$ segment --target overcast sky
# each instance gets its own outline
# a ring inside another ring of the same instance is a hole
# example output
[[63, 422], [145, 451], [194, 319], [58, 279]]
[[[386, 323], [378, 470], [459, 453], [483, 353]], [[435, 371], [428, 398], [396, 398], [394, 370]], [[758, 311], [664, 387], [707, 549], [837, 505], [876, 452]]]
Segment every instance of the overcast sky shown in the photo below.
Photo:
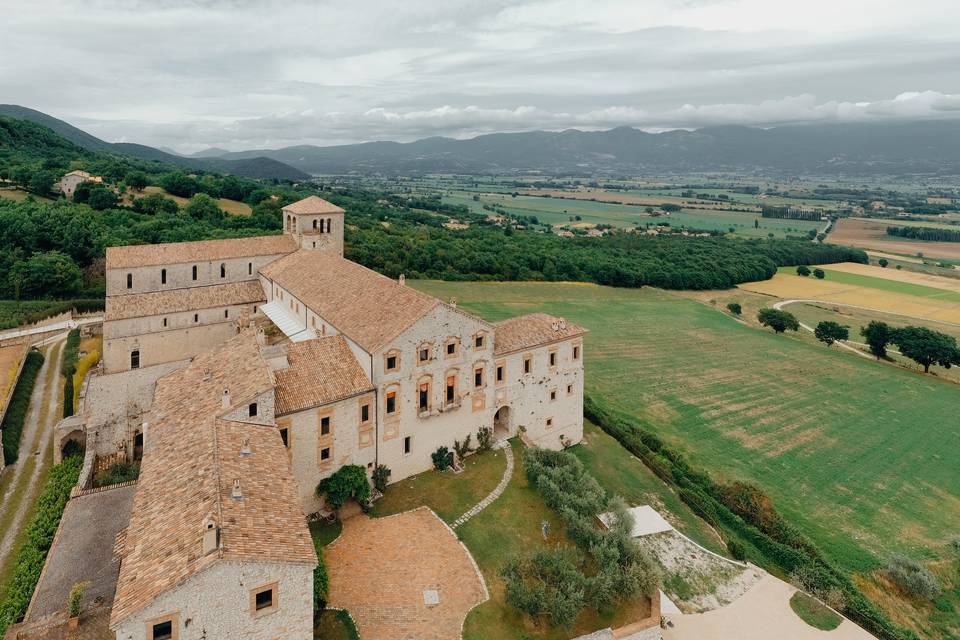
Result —
[[389, 139], [404, 141], [434, 135], [465, 137], [492, 131], [635, 126], [651, 130], [731, 123], [766, 125], [815, 121], [960, 118], [960, 3], [955, 0], [649, 0], [361, 0], [268, 2], [253, 0], [130, 0], [98, 1], [0, 0], [0, 101], [42, 110], [110, 141], [132, 141], [189, 152], [215, 145], [232, 150]]

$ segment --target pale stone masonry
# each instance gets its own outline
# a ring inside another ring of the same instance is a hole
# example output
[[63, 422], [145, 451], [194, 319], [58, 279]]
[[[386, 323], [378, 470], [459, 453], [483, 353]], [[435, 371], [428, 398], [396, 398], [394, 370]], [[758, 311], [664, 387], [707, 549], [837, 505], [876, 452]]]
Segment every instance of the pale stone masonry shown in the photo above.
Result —
[[[283, 208], [283, 236], [109, 248], [107, 255], [107, 302], [104, 326], [104, 370], [90, 380], [91, 394], [77, 426], [98, 456], [142, 457], [142, 469], [128, 530], [117, 539], [122, 565], [110, 624], [119, 640], [218, 637], [307, 639], [312, 636], [312, 570], [317, 562], [304, 515], [326, 510], [315, 490], [319, 482], [345, 465], [360, 465], [370, 475], [379, 464], [391, 469], [391, 483], [432, 468], [431, 453], [489, 429], [499, 442], [518, 435], [530, 446], [561, 448], [582, 440], [584, 328], [540, 312], [494, 324], [343, 258], [344, 210], [314, 196]], [[107, 398], [103, 392], [113, 387], [130, 399]], [[262, 327], [272, 321], [269, 340]]]

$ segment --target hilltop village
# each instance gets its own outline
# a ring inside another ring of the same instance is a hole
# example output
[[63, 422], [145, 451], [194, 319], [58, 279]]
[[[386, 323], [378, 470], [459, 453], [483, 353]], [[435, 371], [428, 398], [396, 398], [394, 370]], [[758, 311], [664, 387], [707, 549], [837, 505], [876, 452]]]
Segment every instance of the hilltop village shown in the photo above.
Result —
[[583, 431], [583, 328], [539, 312], [490, 324], [468, 312], [343, 258], [345, 211], [313, 195], [283, 208], [284, 234], [275, 236], [108, 248], [106, 263], [107, 287], [102, 370], [87, 383], [85, 410], [57, 425], [57, 456], [74, 443], [88, 451], [84, 472], [121, 460], [141, 462], [128, 523], [117, 531], [115, 554], [121, 564], [109, 624], [118, 640], [198, 637], [192, 629], [218, 629], [217, 638], [313, 638], [313, 571], [317, 562], [306, 519], [329, 511], [316, 485], [345, 465], [358, 465], [370, 473], [385, 465], [392, 483], [432, 468], [432, 453], [483, 433], [498, 441], [519, 435], [530, 446], [558, 449], [580, 442]]

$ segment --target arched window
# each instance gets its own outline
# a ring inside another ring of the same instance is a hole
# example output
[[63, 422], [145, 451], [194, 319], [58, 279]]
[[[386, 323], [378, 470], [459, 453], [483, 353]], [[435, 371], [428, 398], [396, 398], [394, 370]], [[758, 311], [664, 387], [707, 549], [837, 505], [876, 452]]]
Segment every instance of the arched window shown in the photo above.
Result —
[[251, 262], [249, 263], [248, 264], [248, 275], [252, 275], [252, 262]]
[[127, 289], [131, 289], [133, 285], [133, 278], [132, 273], [128, 273], [127, 276], [126, 281], [126, 285]]
[[161, 270], [161, 284], [166, 284], [167, 280], [167, 272], [165, 268]]
[[193, 265], [192, 268], [192, 280], [196, 281], [198, 277], [198, 269], [197, 265]]
[[221, 263], [220, 268], [220, 277], [225, 279], [226, 273], [225, 263]]
[[249, 404], [248, 409], [248, 413], [249, 417], [256, 417], [258, 414], [258, 404], [255, 402]]
[[332, 230], [332, 219], [328, 218], [327, 221], [327, 233], [330, 233]]
[[318, 222], [315, 218], [312, 223], [312, 225], [313, 229], [317, 229], [318, 226]]

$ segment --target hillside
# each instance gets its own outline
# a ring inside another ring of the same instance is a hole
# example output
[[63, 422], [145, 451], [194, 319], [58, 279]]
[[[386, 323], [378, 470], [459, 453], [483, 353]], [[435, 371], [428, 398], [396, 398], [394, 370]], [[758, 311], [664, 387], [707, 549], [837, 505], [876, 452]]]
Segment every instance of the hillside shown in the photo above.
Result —
[[737, 126], [710, 127], [693, 131], [677, 130], [654, 134], [627, 127], [591, 132], [572, 130], [556, 132], [497, 133], [464, 140], [434, 137], [408, 143], [380, 142], [324, 147], [301, 145], [272, 150], [254, 150], [217, 155], [224, 160], [267, 156], [313, 174], [374, 173], [412, 174], [434, 172], [463, 173], [511, 173], [517, 171], [541, 171], [549, 173], [583, 175], [634, 172], [680, 173], [702, 171], [762, 171], [816, 174], [866, 175], [871, 174], [926, 174], [951, 175], [960, 172], [960, 123], [955, 121], [870, 124], [833, 124], [784, 126], [766, 129]]
[[281, 161], [256, 154], [242, 159], [192, 158], [172, 154], [149, 146], [132, 143], [110, 143], [95, 137], [68, 123], [41, 112], [17, 105], [0, 105], [0, 115], [27, 120], [47, 127], [74, 144], [87, 150], [116, 153], [133, 157], [143, 160], [161, 162], [189, 169], [226, 173], [249, 178], [301, 180], [309, 178], [308, 174]]

